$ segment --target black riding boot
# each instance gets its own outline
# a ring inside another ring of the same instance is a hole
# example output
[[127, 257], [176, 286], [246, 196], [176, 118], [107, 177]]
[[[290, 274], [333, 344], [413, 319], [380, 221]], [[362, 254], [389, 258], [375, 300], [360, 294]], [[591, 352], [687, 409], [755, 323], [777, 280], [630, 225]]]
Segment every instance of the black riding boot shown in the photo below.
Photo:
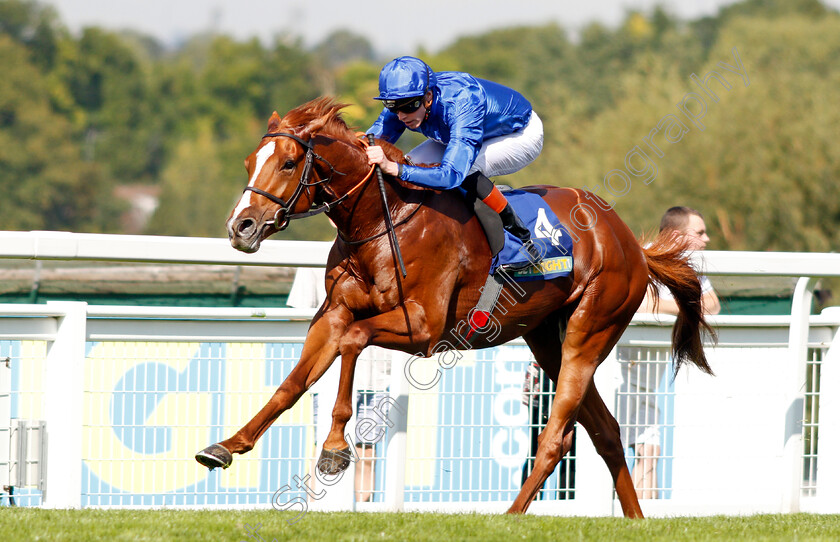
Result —
[[509, 203], [499, 214], [503, 224], [504, 229], [508, 231], [520, 240], [528, 254], [528, 256], [532, 263], [537, 264], [543, 257], [531, 239], [531, 235], [528, 229], [517, 215]]

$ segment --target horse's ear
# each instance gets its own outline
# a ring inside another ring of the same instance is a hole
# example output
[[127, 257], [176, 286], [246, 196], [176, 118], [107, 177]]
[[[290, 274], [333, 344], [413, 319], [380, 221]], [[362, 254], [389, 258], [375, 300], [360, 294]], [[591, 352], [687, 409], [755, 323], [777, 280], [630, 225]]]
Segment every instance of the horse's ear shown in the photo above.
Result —
[[301, 138], [306, 138], [308, 134], [312, 132], [311, 128], [311, 124], [301, 124], [289, 128], [290, 132], [294, 135]]
[[278, 131], [280, 126], [281, 120], [282, 120], [278, 113], [274, 111], [268, 122], [268, 126], [267, 133], [274, 133]]
[[311, 121], [306, 127], [307, 131], [311, 133], [316, 133], [320, 131], [327, 123], [328, 119], [326, 116], [322, 116]]

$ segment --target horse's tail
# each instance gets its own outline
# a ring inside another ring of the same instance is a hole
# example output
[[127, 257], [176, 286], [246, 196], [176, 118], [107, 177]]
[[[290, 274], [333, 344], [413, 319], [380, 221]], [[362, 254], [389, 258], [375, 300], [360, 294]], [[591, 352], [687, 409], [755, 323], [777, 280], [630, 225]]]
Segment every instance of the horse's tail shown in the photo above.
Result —
[[649, 272], [649, 288], [655, 296], [655, 304], [659, 300], [654, 283], [662, 284], [670, 290], [679, 308], [679, 312], [672, 333], [672, 345], [675, 364], [674, 375], [685, 361], [689, 361], [706, 373], [713, 374], [712, 370], [707, 361], [704, 350], [702, 331], [716, 341], [716, 332], [706, 321], [703, 314], [701, 302], [701, 286], [697, 274], [690, 264], [685, 244], [674, 240], [671, 236], [660, 235], [648, 246], [643, 248], [647, 261]]

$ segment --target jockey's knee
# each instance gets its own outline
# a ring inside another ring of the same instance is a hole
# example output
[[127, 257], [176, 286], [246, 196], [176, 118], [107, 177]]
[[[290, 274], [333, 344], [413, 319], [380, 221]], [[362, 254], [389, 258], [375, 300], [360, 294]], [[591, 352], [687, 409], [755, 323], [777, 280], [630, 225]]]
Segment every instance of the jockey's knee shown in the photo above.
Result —
[[461, 185], [462, 188], [468, 192], [474, 193], [477, 197], [479, 199], [483, 200], [493, 192], [496, 188], [493, 182], [485, 175], [480, 171], [476, 171], [468, 175], [467, 175]]

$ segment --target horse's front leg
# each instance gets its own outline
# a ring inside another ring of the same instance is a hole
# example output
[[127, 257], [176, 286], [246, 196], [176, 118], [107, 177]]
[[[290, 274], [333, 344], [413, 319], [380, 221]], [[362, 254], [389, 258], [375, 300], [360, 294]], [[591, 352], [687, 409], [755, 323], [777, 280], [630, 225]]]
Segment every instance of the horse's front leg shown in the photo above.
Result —
[[340, 340], [341, 368], [338, 393], [332, 415], [332, 424], [330, 432], [324, 443], [318, 467], [324, 474], [335, 475], [348, 467], [352, 456], [350, 445], [345, 438], [346, 426], [353, 413], [352, 406], [353, 380], [357, 358], [366, 346], [375, 345], [395, 349], [406, 349], [410, 346], [421, 351], [427, 348], [430, 336], [423, 317], [424, 311], [419, 305], [409, 303], [404, 307], [350, 324]]
[[232, 454], [237, 453], [241, 454], [250, 451], [261, 436], [282, 413], [292, 407], [309, 387], [315, 383], [326, 371], [338, 355], [340, 340], [352, 319], [350, 311], [340, 306], [335, 308], [318, 313], [313, 320], [305, 341], [300, 360], [266, 404], [251, 420], [230, 438], [219, 443], [212, 445], [197, 453], [195, 457], [198, 462], [211, 469], [218, 467], [227, 468], [232, 462]]

